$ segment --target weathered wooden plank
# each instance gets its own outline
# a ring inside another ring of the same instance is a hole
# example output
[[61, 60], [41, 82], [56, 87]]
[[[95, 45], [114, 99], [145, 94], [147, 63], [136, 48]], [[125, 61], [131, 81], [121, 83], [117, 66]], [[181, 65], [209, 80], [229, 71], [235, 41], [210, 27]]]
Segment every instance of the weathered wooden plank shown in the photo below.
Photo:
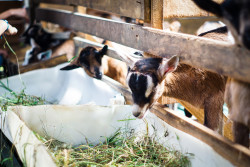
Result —
[[[196, 6], [192, 0], [188, 0], [182, 1], [184, 0], [164, 0], [164, 13], [163, 11], [164, 18], [168, 18], [185, 17], [190, 17], [209, 16], [213, 16], [212, 14], [200, 9], [198, 6]], [[216, 2], [220, 2], [218, 3], [225, 1], [223, 0], [214, 0]]]
[[68, 61], [67, 57], [66, 55], [62, 55], [60, 56], [56, 56], [51, 58], [47, 60], [42, 61], [35, 63], [25, 66], [20, 67], [20, 73], [22, 73], [30, 71], [37, 69], [47, 68], [56, 66], [56, 65], [64, 63]]
[[[207, 16], [213, 16], [212, 14], [202, 10], [193, 3], [192, 0], [187, 0], [185, 1], [181, 0], [136, 0], [138, 1], [133, 0], [129, 0], [125, 1], [121, 0], [34, 0], [37, 2], [56, 4], [68, 5], [83, 6], [90, 8], [96, 9], [118, 14], [129, 17], [136, 18], [144, 20], [147, 22], [151, 21], [150, 20], [150, 13], [154, 13], [154, 7], [157, 7], [153, 5], [152, 6], [152, 12], [150, 12], [150, 8], [151, 4], [149, 3], [156, 3], [152, 1], [155, 1], [158, 3], [160, 1], [164, 2], [163, 3], [163, 4], [158, 12], [158, 13], [162, 12], [161, 13], [165, 19], [168, 18], [192, 17]], [[220, 3], [221, 2], [225, 0], [213, 0], [215, 1]], [[161, 8], [165, 8], [163, 12]]]
[[[152, 112], [161, 119], [173, 127], [187, 133], [188, 134], [197, 138], [207, 144], [223, 157], [228, 160], [233, 164], [237, 166], [246, 167], [248, 167], [250, 163], [250, 150], [240, 145], [233, 143], [217, 133], [206, 127], [201, 124], [186, 117], [180, 116], [176, 114], [175, 115], [175, 111], [168, 109], [164, 109], [158, 104], [153, 106], [153, 107], [150, 111]], [[105, 76], [104, 76], [102, 80], [118, 91], [119, 91], [124, 95], [127, 102], [132, 103], [133, 103], [131, 93], [128, 89], [117, 82]]]
[[132, 24], [124, 23], [120, 22], [87, 15], [82, 15], [65, 11], [63, 11], [37, 8], [37, 20], [43, 20], [62, 25], [62, 26], [86, 33], [130, 47], [146, 52], [164, 57], [171, 57], [172, 55], [176, 55], [180, 56], [180, 62], [188, 64], [197, 67], [202, 68], [238, 79], [243, 81], [250, 82], [250, 51], [224, 42], [213, 40], [185, 34], [169, 32], [164, 31]]
[[[98, 44], [98, 43], [87, 40], [80, 37], [74, 37], [74, 42], [76, 47], [79, 47], [84, 48], [88, 46], [97, 47], [101, 48], [105, 45], [101, 44]], [[113, 50], [115, 49], [109, 47], [107, 53], [108, 56], [122, 61], [121, 57], [119, 57], [116, 51], [117, 50]]]
[[163, 8], [164, 0], [151, 0], [151, 26], [152, 28], [163, 29]]
[[108, 12], [117, 14], [123, 16], [140, 19], [144, 20], [144, 0], [125, 0], [127, 1], [121, 0], [41, 0], [38, 2], [57, 4], [70, 5], [79, 6], [83, 6], [85, 7], [94, 9]]
[[250, 163], [250, 150], [242, 146], [225, 139], [225, 138], [204, 126], [196, 122], [184, 117], [179, 116], [169, 109], [165, 110], [160, 107], [161, 106], [155, 105], [151, 111], [152, 112], [164, 121], [170, 125], [197, 138], [198, 139], [209, 145], [218, 153], [233, 164], [237, 166], [246, 167], [248, 167]]
[[150, 23], [151, 19], [151, 0], [144, 0], [144, 17], [143, 21], [144, 19], [144, 25], [146, 23]]

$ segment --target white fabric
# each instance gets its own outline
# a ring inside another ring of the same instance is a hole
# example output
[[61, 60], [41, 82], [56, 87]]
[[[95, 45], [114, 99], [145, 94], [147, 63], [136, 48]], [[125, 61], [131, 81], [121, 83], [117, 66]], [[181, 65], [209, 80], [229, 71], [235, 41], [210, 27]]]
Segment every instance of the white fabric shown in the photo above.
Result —
[[[52, 68], [37, 70], [25, 73], [21, 75], [21, 80], [19, 76], [15, 76], [8, 78], [9, 89], [10, 88], [16, 92], [20, 92], [21, 90], [25, 88], [25, 93], [28, 95], [34, 95], [40, 97], [44, 97], [46, 101], [55, 104], [84, 104], [88, 103], [93, 102], [98, 105], [108, 105], [111, 98], [112, 98], [121, 93], [119, 93], [103, 82], [99, 80], [89, 77], [81, 68], [73, 70], [67, 71], [61, 71], [59, 69], [69, 64], [66, 63]], [[1, 88], [0, 89], [0, 96], [3, 96], [7, 91]], [[5, 78], [3, 81], [7, 85], [7, 81]], [[23, 80], [24, 86], [22, 83]]]

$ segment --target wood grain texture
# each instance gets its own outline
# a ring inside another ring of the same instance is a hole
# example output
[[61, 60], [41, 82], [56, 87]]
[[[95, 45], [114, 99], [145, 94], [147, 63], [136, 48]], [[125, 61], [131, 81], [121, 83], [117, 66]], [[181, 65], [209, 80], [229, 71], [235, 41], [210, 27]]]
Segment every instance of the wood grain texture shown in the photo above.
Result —
[[163, 29], [163, 6], [164, 0], [151, 0], [151, 26], [152, 28]]
[[102, 19], [94, 16], [84, 15], [65, 11], [44, 9], [38, 8], [37, 11], [37, 20], [43, 20], [58, 24], [62, 26], [86, 33], [130, 47], [155, 55], [168, 58], [174, 55], [179, 55], [181, 63], [185, 63], [196, 67], [205, 69], [237, 79], [248, 82], [250, 82], [250, 51], [240, 47], [223, 42], [185, 34], [169, 32], [152, 28], [145, 27], [106, 19]]
[[169, 109], [167, 110], [162, 109], [159, 105], [155, 105], [151, 111], [164, 121], [170, 125], [197, 138], [205, 143], [209, 145], [218, 153], [233, 164], [237, 166], [246, 167], [248, 167], [250, 163], [250, 150], [240, 145], [234, 143], [228, 140], [227, 140], [220, 135], [200, 124], [185, 117], [183, 117], [179, 116]]
[[[150, 18], [148, 16], [156, 11], [161, 14], [163, 18], [167, 19], [168, 18], [194, 17], [204, 16], [213, 16], [212, 14], [202, 10], [193, 3], [192, 0], [184, 0], [186, 1], [181, 0], [125, 0], [127, 1], [121, 0], [35, 0], [35, 2], [66, 5], [82, 6], [95, 9], [113, 13], [128, 17], [141, 19], [149, 22]], [[213, 0], [220, 3], [224, 0]], [[161, 2], [164, 5], [158, 6]], [[150, 1], [153, 5], [151, 7]]]
[[83, 6], [85, 7], [94, 9], [108, 12], [117, 14], [123, 16], [140, 19], [144, 20], [144, 0], [125, 0], [127, 1], [121, 0], [42, 0], [38, 2], [57, 4], [69, 5], [78, 6]]
[[[192, 0], [184, 0], [186, 1], [180, 0], [164, 0], [164, 16], [165, 20], [167, 18], [186, 17], [188, 17], [213, 16], [212, 14], [200, 9]], [[225, 0], [215, 0], [213, 1], [218, 2], [220, 3]]]
[[[74, 42], [76, 47], [79, 47], [84, 48], [88, 46], [97, 47], [97, 48], [101, 48], [105, 45], [94, 42], [90, 41], [91, 40], [84, 39], [80, 37], [74, 37]], [[117, 53], [113, 48], [109, 47], [106, 55], [108, 55], [108, 56], [122, 61], [122, 60], [118, 55]]]
[[20, 73], [22, 73], [34, 70], [39, 69], [47, 68], [56, 66], [56, 65], [64, 63], [68, 61], [67, 57], [66, 55], [62, 55], [60, 56], [56, 56], [51, 58], [47, 60], [42, 61], [35, 63], [25, 66], [20, 67]]

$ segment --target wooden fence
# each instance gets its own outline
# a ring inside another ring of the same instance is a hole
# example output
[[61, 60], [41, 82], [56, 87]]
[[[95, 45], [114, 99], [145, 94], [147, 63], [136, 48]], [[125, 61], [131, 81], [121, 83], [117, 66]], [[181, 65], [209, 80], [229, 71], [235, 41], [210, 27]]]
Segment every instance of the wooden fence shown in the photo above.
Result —
[[[85, 0], [32, 0], [30, 6], [30, 10], [31, 20], [45, 21], [61, 25], [61, 26], [92, 35], [146, 52], [163, 57], [169, 57], [173, 55], [179, 55], [181, 63], [184, 63], [238, 79], [243, 81], [250, 82], [250, 52], [243, 48], [230, 44], [186, 34], [162, 31], [164, 18], [183, 17], [200, 17], [211, 16], [210, 14], [201, 10], [192, 3], [191, 0], [187, 1], [183, 5], [181, 0]], [[250, 162], [250, 151], [247, 149], [226, 139], [200, 124], [178, 116], [169, 110], [164, 110], [158, 105], [153, 107], [152, 112], [170, 125], [191, 135], [201, 140], [211, 146], [215, 151], [235, 165], [240, 166], [249, 166]], [[89, 8], [108, 12], [141, 20], [145, 21], [143, 26], [121, 22], [80, 13], [58, 9], [40, 8], [39, 3], [57, 4], [61, 5], [82, 6]], [[116, 89], [123, 93], [128, 103], [132, 103], [131, 93], [128, 88], [122, 86], [118, 83], [104, 76], [103, 81], [109, 84]], [[83, 47], [89, 45], [101, 47], [102, 45], [78, 38], [75, 38], [75, 44], [79, 47]], [[115, 51], [109, 47], [108, 56], [117, 58]], [[175, 10], [177, 7], [182, 10]]]

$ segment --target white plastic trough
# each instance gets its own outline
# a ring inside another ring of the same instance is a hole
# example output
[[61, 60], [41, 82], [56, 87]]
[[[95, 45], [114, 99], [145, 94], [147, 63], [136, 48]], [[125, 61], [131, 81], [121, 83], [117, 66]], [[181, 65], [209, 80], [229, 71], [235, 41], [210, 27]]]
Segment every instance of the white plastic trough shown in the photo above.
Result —
[[[137, 132], [146, 131], [146, 126], [144, 121], [139, 119], [127, 121], [118, 121], [133, 117], [131, 111], [131, 106], [123, 105], [108, 105], [112, 99], [118, 93], [100, 81], [90, 78], [80, 69], [66, 72], [58, 71], [63, 65], [48, 69], [33, 71], [20, 75], [26, 86], [26, 93], [38, 96], [44, 96], [46, 100], [56, 102], [64, 105], [47, 105], [28, 107], [15, 106], [8, 109], [7, 113], [2, 113], [2, 126], [4, 132], [15, 145], [17, 149], [18, 153], [22, 160], [25, 159], [27, 166], [35, 166], [39, 167], [48, 166], [56, 166], [46, 149], [41, 142], [37, 140], [31, 130], [35, 131], [41, 135], [52, 136], [62, 141], [76, 145], [86, 142], [86, 138], [91, 142], [99, 142], [104, 140], [103, 135], [107, 137], [115, 132], [119, 128], [129, 128], [133, 129]], [[225, 166], [229, 167], [233, 165], [218, 154], [208, 145], [190, 135], [176, 129], [172, 127], [151, 113], [149, 113], [146, 118], [148, 125], [150, 135], [156, 135], [160, 143], [167, 147], [171, 146], [184, 153], [193, 153], [194, 157], [191, 160], [192, 166], [197, 167]], [[9, 86], [16, 91], [22, 89], [22, 85], [18, 76], [9, 78]], [[0, 87], [0, 96], [5, 92]], [[84, 104], [91, 102], [98, 104]], [[89, 89], [90, 93], [86, 93]]]
[[[9, 86], [13, 91], [18, 92], [25, 88], [25, 93], [29, 95], [35, 95], [33, 96], [44, 97], [48, 101], [54, 104], [63, 104], [67, 105], [74, 104], [84, 104], [92, 102], [99, 105], [108, 105], [111, 98], [113, 98], [117, 95], [119, 95], [119, 93], [106, 84], [99, 80], [93, 79], [86, 74], [82, 68], [69, 71], [60, 71], [60, 69], [69, 63], [65, 63], [52, 68], [36, 70], [21, 74], [21, 77], [18, 76], [10, 77], [8, 79]], [[0, 88], [0, 95], [3, 95], [5, 93], [9, 93], [5, 90]], [[7, 83], [7, 79], [3, 79], [2, 82]], [[22, 80], [24, 83], [23, 85]]]

